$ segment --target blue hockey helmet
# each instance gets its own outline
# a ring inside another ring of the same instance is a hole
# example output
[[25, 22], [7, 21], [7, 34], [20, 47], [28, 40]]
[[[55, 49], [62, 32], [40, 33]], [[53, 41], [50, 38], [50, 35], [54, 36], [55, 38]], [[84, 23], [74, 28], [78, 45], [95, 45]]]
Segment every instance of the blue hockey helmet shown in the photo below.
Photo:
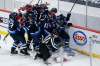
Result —
[[10, 12], [9, 18], [14, 19], [15, 19], [18, 14], [16, 12], [12, 12], [11, 14]]

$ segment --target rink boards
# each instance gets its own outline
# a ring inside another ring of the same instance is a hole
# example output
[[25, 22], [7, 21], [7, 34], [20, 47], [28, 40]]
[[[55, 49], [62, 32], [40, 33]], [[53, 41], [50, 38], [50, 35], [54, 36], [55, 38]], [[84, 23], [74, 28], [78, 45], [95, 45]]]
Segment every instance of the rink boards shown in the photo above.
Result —
[[78, 51], [83, 54], [88, 55], [92, 54], [93, 57], [98, 58], [100, 59], [100, 49], [99, 51], [100, 45], [100, 32], [93, 30], [78, 26], [74, 26], [70, 28], [69, 33], [71, 38], [70, 41], [70, 46], [74, 49]]

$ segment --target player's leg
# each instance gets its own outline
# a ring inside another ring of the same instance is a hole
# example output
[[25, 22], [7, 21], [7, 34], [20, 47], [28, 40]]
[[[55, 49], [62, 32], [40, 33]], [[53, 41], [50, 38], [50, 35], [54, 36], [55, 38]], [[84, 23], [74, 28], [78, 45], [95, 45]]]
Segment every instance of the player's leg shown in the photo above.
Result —
[[18, 51], [16, 49], [19, 43], [17, 34], [11, 34], [9, 35], [13, 38], [14, 42], [12, 47], [11, 48], [11, 54], [18, 54]]
[[25, 34], [24, 30], [22, 29], [19, 35], [20, 47], [20, 53], [27, 55], [29, 55], [28, 51], [26, 50], [28, 50], [27, 47], [27, 46], [24, 34]]

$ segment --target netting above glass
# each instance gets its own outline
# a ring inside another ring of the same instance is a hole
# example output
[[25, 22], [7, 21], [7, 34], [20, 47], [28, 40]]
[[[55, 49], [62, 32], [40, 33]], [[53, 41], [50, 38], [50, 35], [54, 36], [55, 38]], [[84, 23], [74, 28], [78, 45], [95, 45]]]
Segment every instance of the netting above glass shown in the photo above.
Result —
[[[89, 3], [87, 4], [90, 6], [100, 8], [100, 0], [88, 0]], [[86, 0], [78, 0], [77, 3], [80, 4], [85, 5], [86, 4]], [[60, 0], [63, 1], [74, 2], [76, 0]]]

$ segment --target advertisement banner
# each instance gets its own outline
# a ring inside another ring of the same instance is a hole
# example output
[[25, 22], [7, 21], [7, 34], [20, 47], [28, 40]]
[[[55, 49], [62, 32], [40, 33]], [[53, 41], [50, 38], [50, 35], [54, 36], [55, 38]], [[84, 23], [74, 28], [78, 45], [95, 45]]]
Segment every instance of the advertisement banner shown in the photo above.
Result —
[[90, 43], [92, 47], [92, 51], [93, 55], [99, 55], [100, 57], [100, 50], [98, 50], [100, 47], [100, 34], [95, 32], [90, 31], [77, 28], [71, 27], [69, 31], [70, 37], [70, 46], [74, 49], [80, 51], [78, 52], [82, 52], [88, 55], [89, 55], [90, 49]]

